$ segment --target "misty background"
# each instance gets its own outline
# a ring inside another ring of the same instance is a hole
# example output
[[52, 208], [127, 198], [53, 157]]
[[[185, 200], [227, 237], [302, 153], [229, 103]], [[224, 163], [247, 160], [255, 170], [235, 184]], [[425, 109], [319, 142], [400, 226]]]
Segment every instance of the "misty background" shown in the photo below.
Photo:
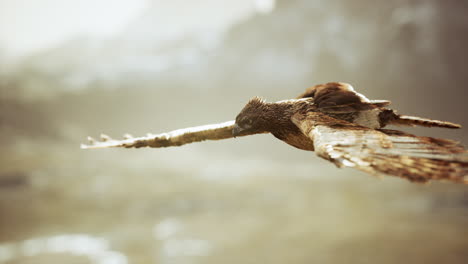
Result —
[[[468, 2], [452, 0], [353, 0], [235, 0], [227, 1], [205, 0], [99, 0], [0, 0], [0, 263], [104, 263], [108, 264], [151, 263], [468, 263], [468, 191], [467, 186], [436, 182], [422, 186], [390, 176], [379, 179], [351, 169], [340, 169], [308, 152], [295, 149], [269, 135], [265, 135], [188, 145], [179, 148], [82, 150], [78, 147], [87, 137], [105, 133], [117, 139], [126, 132], [136, 136], [232, 120], [252, 96], [260, 96], [270, 101], [293, 98], [312, 85], [332, 81], [348, 82], [371, 99], [389, 99], [400, 113], [456, 122], [467, 127]], [[467, 130], [405, 129], [405, 131], [468, 142]]]

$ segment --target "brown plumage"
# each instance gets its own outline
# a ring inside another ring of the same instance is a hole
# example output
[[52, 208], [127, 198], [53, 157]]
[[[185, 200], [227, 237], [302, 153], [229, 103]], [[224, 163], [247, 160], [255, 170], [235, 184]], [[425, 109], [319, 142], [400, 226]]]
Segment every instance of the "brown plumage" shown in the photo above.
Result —
[[430, 127], [461, 128], [461, 126], [453, 123], [397, 114], [394, 110], [387, 108], [390, 102], [383, 100], [371, 100], [354, 91], [353, 87], [347, 83], [333, 82], [314, 86], [308, 89], [296, 99], [287, 100], [271, 103], [257, 97], [252, 98], [237, 116], [235, 121], [212, 125], [191, 128], [140, 138], [131, 138], [119, 141], [107, 137], [101, 142], [91, 142], [82, 148], [127, 147], [158, 147], [179, 146], [184, 144], [206, 140], [216, 140], [263, 133], [271, 133], [277, 138], [297, 148], [316, 152], [318, 156], [330, 161], [340, 167], [353, 167], [374, 175], [385, 174], [402, 177], [414, 182], [425, 182], [431, 180], [448, 180], [461, 183], [468, 183], [468, 152], [457, 142], [450, 140], [416, 136], [399, 131], [383, 129], [387, 125], [423, 126]]
[[300, 149], [315, 151], [321, 157], [333, 162], [340, 167], [354, 167], [372, 174], [386, 174], [403, 177], [415, 182], [425, 182], [432, 179], [441, 179], [468, 183], [468, 154], [462, 146], [453, 141], [424, 137], [420, 137], [393, 130], [387, 130], [381, 129], [390, 124], [401, 125], [455, 128], [459, 129], [460, 125], [449, 122], [399, 115], [393, 110], [385, 108], [391, 102], [382, 100], [373, 101], [358, 93], [348, 84], [335, 82], [315, 86], [308, 89], [295, 100], [289, 100], [272, 103], [268, 103], [258, 98], [252, 99], [236, 118], [236, 125], [233, 132], [235, 134], [248, 131], [258, 133], [268, 132], [287, 143]]

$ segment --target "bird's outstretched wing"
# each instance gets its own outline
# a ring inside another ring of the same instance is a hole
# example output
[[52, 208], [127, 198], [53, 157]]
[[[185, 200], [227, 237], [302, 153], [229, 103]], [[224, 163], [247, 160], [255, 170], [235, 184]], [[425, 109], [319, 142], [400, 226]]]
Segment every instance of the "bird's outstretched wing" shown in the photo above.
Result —
[[[116, 147], [135, 148], [148, 147], [157, 148], [177, 146], [208, 140], [217, 140], [233, 138], [232, 131], [234, 127], [235, 121], [228, 121], [223, 123], [192, 127], [172, 131], [167, 133], [157, 134], [150, 134], [145, 137], [137, 137], [135, 138], [129, 135], [124, 136], [124, 139], [118, 140], [113, 139], [105, 135], [101, 135], [100, 140], [98, 141], [90, 137], [88, 139], [89, 143], [80, 145], [82, 149], [91, 149]], [[242, 136], [251, 135], [249, 133], [244, 132], [237, 136]]]
[[[426, 182], [433, 179], [454, 181], [455, 182], [468, 183], [468, 152], [457, 142], [450, 140], [417, 136], [394, 130], [375, 130], [359, 126], [343, 121], [336, 122], [333, 126], [325, 125], [329, 122], [321, 122], [320, 113], [310, 113], [302, 114], [298, 113], [293, 118], [293, 122], [300, 128], [303, 133], [314, 141], [315, 152], [321, 157], [334, 163], [340, 167], [352, 167], [374, 175], [385, 174], [402, 177], [415, 182]], [[323, 118], [331, 118], [324, 115]]]

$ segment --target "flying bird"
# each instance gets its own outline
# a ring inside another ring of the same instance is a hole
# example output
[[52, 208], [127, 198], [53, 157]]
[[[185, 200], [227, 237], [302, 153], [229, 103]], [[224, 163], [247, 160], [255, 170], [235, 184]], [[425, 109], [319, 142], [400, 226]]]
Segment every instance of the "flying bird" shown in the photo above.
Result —
[[310, 87], [295, 99], [272, 102], [268, 102], [258, 97], [251, 98], [234, 120], [217, 124], [186, 128], [166, 133], [135, 138], [129, 135], [124, 136], [124, 140], [115, 140], [105, 135], [101, 135], [101, 139], [97, 141], [89, 137], [89, 144], [80, 146], [85, 149], [117, 147], [133, 148], [148, 147], [155, 148], [177, 146], [207, 140], [218, 140], [252, 135], [269, 133], [288, 144], [299, 149], [316, 152], [318, 156], [332, 162], [339, 167], [352, 167], [373, 175], [391, 175], [422, 183], [432, 180], [444, 180], [468, 184], [468, 151], [459, 143], [452, 140], [412, 135], [398, 130], [383, 129], [389, 125], [436, 127], [456, 129], [462, 127], [458, 124], [448, 122], [398, 114], [395, 110], [388, 108], [390, 101], [382, 100], [371, 100], [354, 90], [350, 84], [341, 82], [331, 82]]

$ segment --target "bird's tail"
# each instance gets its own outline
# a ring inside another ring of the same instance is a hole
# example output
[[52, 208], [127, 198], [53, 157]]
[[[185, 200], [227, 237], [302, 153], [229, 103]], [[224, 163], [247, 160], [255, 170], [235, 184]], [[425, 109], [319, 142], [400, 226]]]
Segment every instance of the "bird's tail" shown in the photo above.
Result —
[[397, 119], [392, 122], [393, 124], [400, 125], [416, 126], [432, 127], [453, 128], [451, 129], [461, 128], [461, 125], [454, 123], [446, 121], [435, 120], [418, 117], [413, 116], [399, 115]]
[[386, 109], [381, 113], [380, 117], [384, 124], [400, 125], [407, 126], [414, 126], [433, 127], [450, 128], [452, 129], [461, 128], [461, 125], [452, 122], [436, 120], [418, 117], [413, 116], [401, 115], [398, 114], [394, 111], [390, 109]]

